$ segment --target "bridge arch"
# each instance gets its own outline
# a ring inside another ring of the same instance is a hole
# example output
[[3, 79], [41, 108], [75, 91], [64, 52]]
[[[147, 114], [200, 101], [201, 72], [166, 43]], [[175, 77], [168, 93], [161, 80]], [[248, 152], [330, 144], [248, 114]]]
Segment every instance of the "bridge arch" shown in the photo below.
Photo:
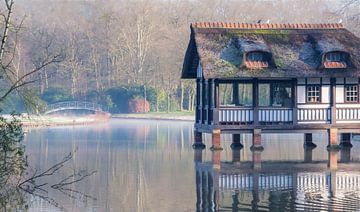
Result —
[[108, 113], [108, 111], [104, 109], [101, 105], [96, 103], [83, 101], [67, 101], [63, 102], [60, 102], [48, 105], [44, 114], [50, 114], [61, 111], [72, 110], [84, 110], [93, 111], [96, 113]]

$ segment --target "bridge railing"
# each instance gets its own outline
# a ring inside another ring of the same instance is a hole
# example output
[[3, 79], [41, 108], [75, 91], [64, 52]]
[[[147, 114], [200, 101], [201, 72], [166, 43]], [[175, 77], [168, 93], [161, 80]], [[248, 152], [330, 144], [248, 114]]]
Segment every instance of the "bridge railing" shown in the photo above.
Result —
[[60, 110], [64, 109], [81, 109], [98, 111], [102, 111], [107, 112], [107, 110], [99, 104], [90, 102], [80, 101], [69, 101], [65, 102], [60, 102], [48, 105], [46, 108], [46, 112], [44, 113], [51, 113], [51, 112]]

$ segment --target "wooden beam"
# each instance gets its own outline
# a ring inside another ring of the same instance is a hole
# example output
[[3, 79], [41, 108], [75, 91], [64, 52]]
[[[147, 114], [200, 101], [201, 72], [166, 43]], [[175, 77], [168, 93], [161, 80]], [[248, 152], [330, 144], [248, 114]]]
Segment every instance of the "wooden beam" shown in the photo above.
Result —
[[253, 108], [254, 106], [253, 113], [254, 125], [258, 125], [259, 123], [259, 113], [258, 115], [259, 108], [258, 110], [259, 102], [259, 98], [258, 83], [258, 79], [256, 78], [254, 79], [253, 80]]
[[214, 123], [213, 118], [214, 111], [215, 105], [215, 80], [213, 79], [210, 80], [210, 85], [208, 86], [209, 88], [209, 100], [210, 104], [209, 102], [208, 117], [208, 124], [212, 124]]
[[292, 81], [292, 98], [293, 102], [292, 100], [293, 113], [292, 111], [293, 115], [292, 117], [293, 121], [293, 125], [296, 125], [297, 123], [297, 80], [295, 77]]
[[331, 119], [330, 123], [332, 124], [336, 124], [336, 78], [331, 78], [330, 81], [330, 101], [331, 115]]
[[196, 79], [196, 104], [195, 109], [196, 107], [195, 122], [197, 123], [201, 123], [201, 79]]

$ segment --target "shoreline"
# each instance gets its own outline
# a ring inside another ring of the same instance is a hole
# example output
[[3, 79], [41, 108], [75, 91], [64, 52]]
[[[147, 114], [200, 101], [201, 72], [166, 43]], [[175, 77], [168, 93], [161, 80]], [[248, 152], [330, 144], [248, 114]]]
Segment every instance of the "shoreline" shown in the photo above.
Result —
[[194, 120], [195, 119], [187, 118], [178, 118], [172, 117], [168, 118], [156, 117], [112, 117], [112, 119], [117, 119], [134, 120], [150, 120], [167, 121], [176, 121], [189, 122], [193, 122]]
[[83, 126], [97, 124], [102, 123], [106, 123], [112, 119], [117, 120], [115, 119], [136, 120], [143, 120], [166, 121], [173, 121], [190, 122], [194, 122], [194, 117], [189, 115], [159, 114], [116, 114], [107, 117], [101, 116], [91, 116], [75, 117], [39, 116], [34, 116], [29, 118], [31, 119], [25, 118], [21, 119], [21, 122], [24, 128], [34, 128], [66, 126]]
[[146, 120], [155, 120], [174, 121], [189, 121], [194, 122], [195, 120], [195, 115], [191, 113], [187, 112], [178, 112], [176, 113], [148, 113], [128, 114], [114, 114], [110, 117], [116, 119], [127, 119]]

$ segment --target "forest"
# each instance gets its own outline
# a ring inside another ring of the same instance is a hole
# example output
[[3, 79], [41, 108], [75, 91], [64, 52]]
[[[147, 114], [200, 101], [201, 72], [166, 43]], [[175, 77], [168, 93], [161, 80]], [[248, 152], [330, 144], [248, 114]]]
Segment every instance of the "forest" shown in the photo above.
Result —
[[[292, 23], [342, 23], [352, 32], [359, 36], [360, 0], [333, 1], [323, 0], [304, 1], [300, 0], [267, 1], [263, 0], [171, 0], [89, 0], [67, 1], [29, 0], [16, 0], [14, 6], [13, 25], [9, 42], [14, 50], [9, 59], [13, 74], [0, 83], [4, 87], [8, 86], [8, 81], [17, 82], [20, 77], [25, 75], [26, 85], [11, 94], [6, 101], [1, 101], [2, 112], [8, 113], [12, 110], [24, 111], [27, 104], [33, 105], [34, 112], [38, 112], [41, 105], [70, 100], [81, 100], [100, 103], [114, 113], [127, 113], [127, 100], [136, 99], [149, 101], [151, 111], [194, 111], [195, 82], [191, 80], [180, 80], [183, 59], [188, 43], [191, 23], [201, 21]], [[41, 67], [39, 71], [31, 72], [34, 68]], [[52, 57], [44, 66], [43, 62]]]

